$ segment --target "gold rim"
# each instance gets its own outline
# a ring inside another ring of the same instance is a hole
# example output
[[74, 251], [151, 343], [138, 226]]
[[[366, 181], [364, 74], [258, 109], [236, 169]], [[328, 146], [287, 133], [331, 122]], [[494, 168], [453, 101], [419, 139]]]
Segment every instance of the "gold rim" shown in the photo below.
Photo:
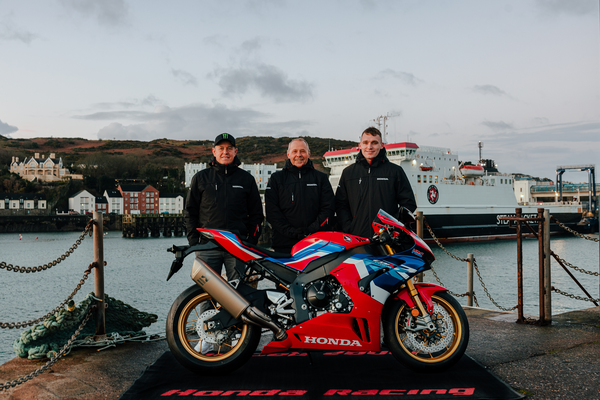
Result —
[[[447, 312], [450, 317], [449, 323], [453, 324], [454, 332], [452, 333], [453, 337], [449, 346], [445, 347], [445, 351], [429, 352], [418, 352], [413, 349], [406, 347], [404, 341], [406, 340], [407, 334], [403, 329], [401, 318], [404, 312], [408, 312], [404, 304], [395, 317], [395, 334], [399, 344], [407, 354], [419, 362], [430, 363], [438, 363], [445, 360], [455, 353], [458, 347], [463, 334], [462, 327], [459, 317], [456, 311], [448, 301], [440, 297], [434, 295], [432, 301], [440, 306]], [[432, 318], [434, 322], [442, 317], [434, 313]], [[425, 329], [424, 334], [429, 333]]]
[[198, 309], [201, 303], [209, 302], [215, 311], [221, 309], [221, 305], [215, 302], [209, 294], [205, 293], [201, 293], [188, 302], [180, 314], [177, 324], [178, 333], [185, 350], [192, 356], [200, 360], [210, 362], [215, 362], [220, 361], [232, 356], [241, 346], [248, 333], [248, 328], [245, 324], [240, 328], [236, 325], [227, 329], [230, 330], [235, 330], [242, 334], [235, 345], [224, 343], [216, 348], [216, 354], [204, 355], [195, 349], [203, 340], [199, 338], [195, 328], [196, 322], [200, 317]]

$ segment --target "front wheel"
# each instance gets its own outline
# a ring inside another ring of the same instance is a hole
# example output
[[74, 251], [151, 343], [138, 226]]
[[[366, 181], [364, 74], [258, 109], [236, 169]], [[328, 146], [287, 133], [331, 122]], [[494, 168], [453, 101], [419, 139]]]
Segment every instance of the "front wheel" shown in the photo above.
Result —
[[261, 333], [261, 327], [239, 323], [233, 326], [217, 331], [207, 332], [205, 322], [219, 313], [222, 306], [199, 286], [195, 284], [180, 294], [171, 307], [167, 318], [166, 331], [167, 341], [170, 349], [177, 361], [187, 368], [195, 372], [207, 374], [220, 374], [230, 372], [244, 364], [252, 356], [258, 345]]
[[467, 348], [469, 336], [469, 330], [467, 318], [460, 304], [448, 292], [437, 292], [432, 295], [433, 309], [432, 319], [437, 328], [434, 332], [424, 328], [418, 318], [413, 317], [406, 303], [398, 300], [391, 305], [384, 320], [384, 326], [386, 343], [395, 358], [409, 368], [424, 372], [433, 372], [445, 369], [456, 363], [462, 356]]

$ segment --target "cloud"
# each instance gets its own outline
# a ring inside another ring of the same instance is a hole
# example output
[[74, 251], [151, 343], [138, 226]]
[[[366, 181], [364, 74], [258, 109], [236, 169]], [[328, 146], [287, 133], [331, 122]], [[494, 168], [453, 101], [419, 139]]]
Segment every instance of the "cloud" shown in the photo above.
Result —
[[306, 81], [289, 79], [284, 71], [272, 65], [261, 63], [257, 65], [243, 68], [231, 68], [219, 69], [208, 76], [218, 78], [218, 83], [224, 96], [228, 96], [243, 95], [252, 90], [257, 90], [261, 96], [282, 102], [301, 102], [309, 100], [313, 97], [313, 85]]
[[539, 8], [544, 14], [557, 15], [563, 15], [579, 16], [588, 15], [597, 16], [598, 8], [598, 4], [596, 1], [584, 0], [571, 0], [567, 1], [561, 0], [537, 0], [536, 3]]
[[82, 16], [95, 18], [100, 25], [112, 27], [126, 26], [128, 23], [129, 11], [127, 5], [124, 0], [59, 0], [65, 8], [73, 10]]
[[[116, 117], [128, 115], [131, 119], [129, 124], [114, 121], [97, 131], [98, 138], [110, 139], [114, 138], [124, 140], [150, 140], [167, 137], [180, 140], [201, 139], [211, 139], [219, 133], [225, 131], [229, 132], [235, 136], [294, 136], [312, 123], [308, 121], [296, 120], [268, 122], [269, 115], [247, 108], [237, 109], [218, 104], [213, 106], [199, 104], [176, 108], [160, 107], [151, 112], [116, 112], [112, 115]], [[108, 119], [109, 113], [95, 113], [84, 117], [88, 119], [95, 119], [104, 120]]]
[[0, 40], [13, 41], [19, 41], [26, 44], [30, 44], [34, 40], [40, 37], [36, 34], [23, 29], [16, 26], [12, 20], [12, 13], [4, 17], [0, 22]]
[[127, 109], [137, 107], [153, 107], [164, 104], [163, 101], [157, 98], [153, 95], [149, 95], [142, 99], [133, 99], [128, 101], [114, 102], [106, 102], [96, 103], [91, 107], [96, 108], [105, 109], [109, 110], [126, 108]]
[[5, 123], [0, 120], [0, 134], [4, 136], [6, 136], [11, 133], [13, 133], [19, 130], [19, 128], [14, 126], [8, 125], [10, 124]]
[[480, 124], [487, 126], [494, 131], [503, 131], [510, 130], [514, 129], [514, 125], [501, 121], [494, 122], [492, 121], [485, 121]]
[[390, 78], [397, 79], [408, 85], [415, 86], [424, 82], [424, 81], [416, 77], [414, 74], [400, 71], [396, 71], [388, 68], [381, 71], [372, 79], [379, 80], [386, 79]]
[[493, 85], [476, 85], [471, 89], [475, 92], [487, 95], [488, 94], [496, 96], [506, 96], [510, 97], [508, 94], [497, 87]]
[[196, 78], [191, 74], [186, 71], [180, 70], [171, 69], [171, 72], [174, 77], [178, 80], [185, 85], [198, 86], [198, 82]]

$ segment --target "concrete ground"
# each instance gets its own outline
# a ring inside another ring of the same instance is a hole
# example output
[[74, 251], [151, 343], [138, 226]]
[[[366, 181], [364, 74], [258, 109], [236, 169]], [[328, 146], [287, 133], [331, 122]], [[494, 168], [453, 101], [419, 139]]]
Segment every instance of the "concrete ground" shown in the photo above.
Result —
[[[470, 340], [467, 354], [517, 391], [532, 399], [600, 399], [600, 307], [553, 316], [553, 324], [545, 327], [515, 323], [517, 314], [470, 308], [466, 308], [470, 326]], [[48, 371], [18, 386], [0, 392], [0, 399], [35, 400], [71, 399], [76, 400], [116, 399], [168, 348], [165, 340], [153, 342], [127, 343], [102, 351], [91, 348], [76, 349], [59, 361]], [[29, 374], [42, 366], [45, 362], [16, 358], [0, 366], [0, 383], [9, 382]]]

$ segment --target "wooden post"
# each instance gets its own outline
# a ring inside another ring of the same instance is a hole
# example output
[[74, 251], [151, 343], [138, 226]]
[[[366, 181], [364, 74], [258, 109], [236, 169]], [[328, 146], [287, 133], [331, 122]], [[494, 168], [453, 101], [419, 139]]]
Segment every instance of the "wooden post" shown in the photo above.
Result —
[[544, 268], [544, 276], [545, 316], [546, 318], [544, 323], [551, 324], [552, 320], [552, 304], [551, 299], [552, 295], [551, 266], [550, 231], [550, 219], [549, 210], [545, 209], [543, 213], [544, 220], [543, 227], [543, 246]]
[[473, 267], [474, 255], [470, 253], [467, 256], [467, 306], [473, 307], [473, 304], [474, 295], [473, 290]]
[[[421, 211], [417, 211], [416, 225], [417, 235], [421, 238], [423, 238], [423, 224], [424, 226], [423, 217], [423, 212]], [[418, 274], [417, 275], [417, 282], [423, 282], [423, 272], [422, 272]]]
[[544, 208], [538, 208], [538, 213], [537, 217], [539, 222], [538, 223], [538, 243], [539, 265], [539, 309], [540, 323], [543, 324], [546, 319], [545, 312], [545, 307], [544, 303], [545, 299], [544, 292], [544, 265], [543, 232], [543, 220], [542, 222]]
[[94, 294], [100, 301], [97, 308], [95, 321], [96, 323], [96, 337], [100, 337], [105, 336], [106, 332], [105, 325], [105, 307], [104, 284], [104, 269], [103, 246], [103, 214], [100, 212], [93, 212], [93, 219], [95, 223], [93, 228], [94, 248], [95, 278], [95, 289]]

